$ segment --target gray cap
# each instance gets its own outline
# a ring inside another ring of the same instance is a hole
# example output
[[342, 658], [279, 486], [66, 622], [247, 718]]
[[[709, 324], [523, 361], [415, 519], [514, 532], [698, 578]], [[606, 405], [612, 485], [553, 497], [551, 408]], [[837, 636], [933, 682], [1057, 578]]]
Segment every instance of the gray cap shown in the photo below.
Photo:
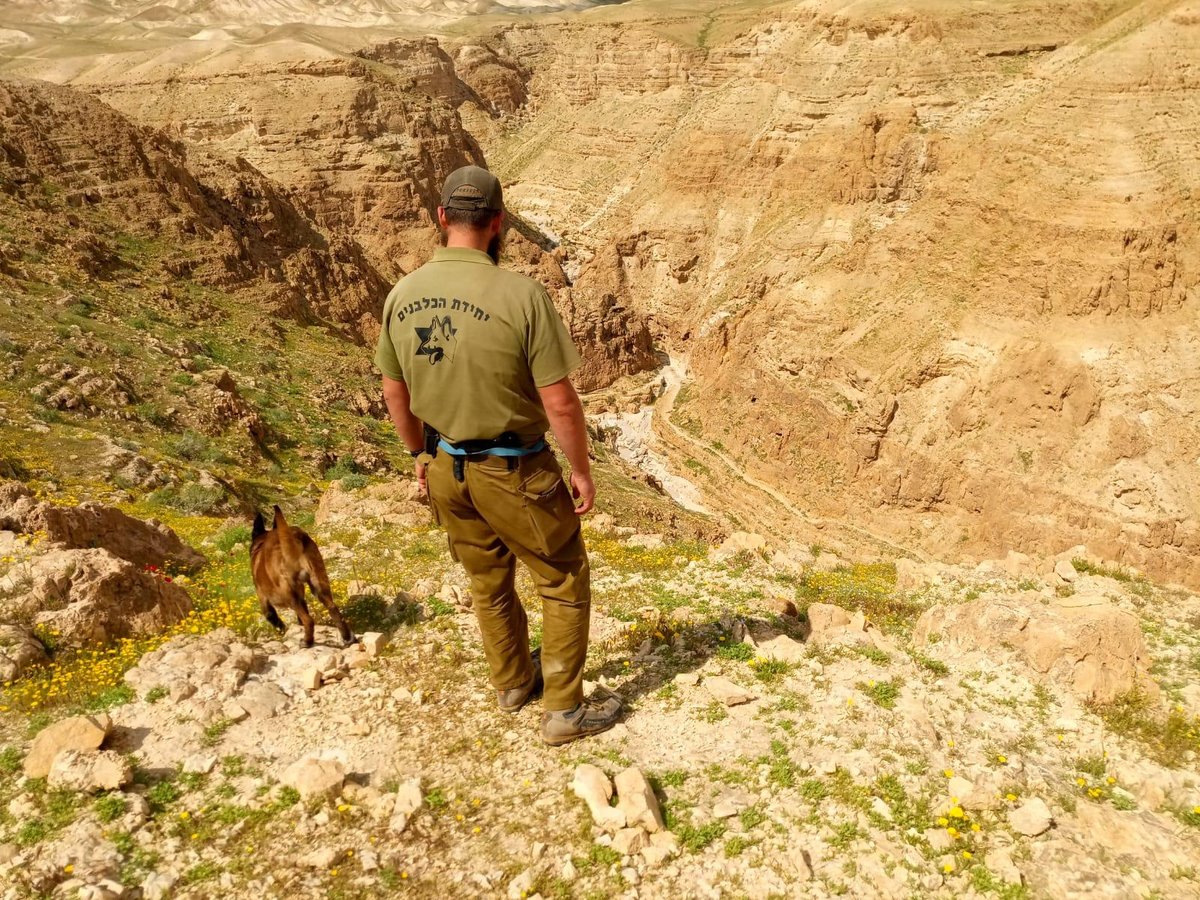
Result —
[[499, 180], [491, 173], [485, 169], [473, 165], [457, 169], [446, 179], [441, 196], [441, 207], [464, 210], [489, 210], [498, 212], [503, 210], [502, 190]]

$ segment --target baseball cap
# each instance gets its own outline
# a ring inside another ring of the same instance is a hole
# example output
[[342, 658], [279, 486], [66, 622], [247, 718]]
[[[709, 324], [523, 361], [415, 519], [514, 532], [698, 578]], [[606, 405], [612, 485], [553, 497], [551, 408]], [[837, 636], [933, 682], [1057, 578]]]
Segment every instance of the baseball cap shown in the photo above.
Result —
[[499, 180], [486, 169], [473, 165], [457, 169], [445, 180], [441, 195], [441, 205], [446, 208], [465, 210], [482, 210], [501, 211], [503, 207], [502, 190]]

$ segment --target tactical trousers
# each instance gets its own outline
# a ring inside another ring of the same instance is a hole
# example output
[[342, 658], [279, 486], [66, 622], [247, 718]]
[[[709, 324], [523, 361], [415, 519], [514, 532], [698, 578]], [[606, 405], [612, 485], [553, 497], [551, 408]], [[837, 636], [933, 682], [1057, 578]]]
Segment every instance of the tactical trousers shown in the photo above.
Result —
[[516, 561], [522, 562], [530, 571], [542, 601], [543, 623], [542, 668], [544, 679], [544, 708], [549, 711], [571, 709], [583, 699], [582, 681], [588, 643], [590, 608], [590, 570], [579, 519], [560, 467], [551, 450], [518, 458], [511, 472], [508, 459], [492, 457], [465, 464], [463, 483], [454, 479], [454, 457], [441, 451], [427, 467], [427, 481], [435, 521], [447, 531], [452, 555], [467, 570], [492, 684], [499, 691], [524, 686], [533, 674], [526, 613], [515, 591]]

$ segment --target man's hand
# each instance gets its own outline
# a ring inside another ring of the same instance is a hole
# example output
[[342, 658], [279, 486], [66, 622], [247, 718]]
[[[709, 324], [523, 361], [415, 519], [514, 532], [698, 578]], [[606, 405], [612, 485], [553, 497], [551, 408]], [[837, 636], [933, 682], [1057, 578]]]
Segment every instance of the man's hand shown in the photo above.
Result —
[[590, 511], [594, 505], [596, 489], [590, 473], [584, 474], [572, 470], [570, 477], [572, 496], [576, 499], [575, 513], [580, 516], [584, 515]]
[[415, 465], [415, 475], [419, 488], [420, 496], [428, 499], [429, 495], [426, 474], [426, 465], [417, 461]]

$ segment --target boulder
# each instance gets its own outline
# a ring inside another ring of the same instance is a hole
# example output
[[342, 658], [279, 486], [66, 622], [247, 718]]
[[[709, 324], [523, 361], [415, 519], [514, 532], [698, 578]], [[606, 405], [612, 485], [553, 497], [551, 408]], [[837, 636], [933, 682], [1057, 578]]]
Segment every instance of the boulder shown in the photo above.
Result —
[[713, 698], [730, 707], [750, 702], [757, 699], [757, 695], [722, 676], [706, 677], [703, 683], [705, 688]]
[[798, 664], [804, 660], [806, 652], [803, 644], [785, 635], [779, 635], [770, 639], [762, 641], [757, 645], [757, 655], [766, 660], [781, 662], [789, 664]]
[[1053, 824], [1054, 820], [1045, 802], [1039, 798], [1035, 797], [1026, 801], [1018, 808], [1011, 810], [1008, 814], [1008, 821], [1013, 830], [1020, 834], [1031, 837], [1039, 835], [1048, 830]]
[[573, 793], [587, 804], [595, 824], [604, 830], [614, 832], [626, 826], [625, 811], [610, 806], [609, 802], [613, 795], [613, 786], [604, 772], [594, 765], [582, 764], [576, 768], [570, 787]]
[[879, 638], [877, 629], [870, 629], [864, 615], [859, 611], [852, 613], [833, 604], [815, 603], [808, 606], [807, 615], [810, 627], [809, 641], [817, 645], [874, 643], [881, 642], [872, 638], [872, 634]]
[[657, 799], [651, 786], [642, 772], [638, 768], [630, 766], [618, 774], [614, 780], [618, 798], [618, 809], [623, 813], [627, 826], [639, 826], [649, 832], [662, 831], [665, 827], [663, 817]]
[[132, 768], [128, 760], [115, 751], [79, 750], [68, 749], [56, 754], [46, 780], [51, 788], [91, 793], [103, 790], [117, 790], [131, 783], [133, 776]]
[[186, 591], [177, 584], [117, 556], [105, 549], [53, 550], [38, 557], [31, 563], [29, 590], [11, 600], [10, 614], [30, 616], [35, 623], [57, 632], [62, 643], [73, 646], [107, 643], [114, 640], [159, 632], [184, 618], [193, 607]]
[[155, 520], [145, 521], [132, 517], [117, 509], [97, 502], [87, 502], [77, 506], [61, 506], [46, 502], [37, 502], [23, 485], [8, 483], [0, 493], [0, 529], [29, 534], [42, 532], [47, 543], [69, 550], [102, 549], [141, 568], [149, 566], [191, 572], [203, 566], [207, 560], [197, 551], [183, 542], [171, 528]]
[[[238, 693], [250, 673], [262, 670], [267, 660], [265, 652], [242, 643], [231, 630], [219, 629], [204, 635], [183, 635], [173, 638], [159, 648], [144, 655], [136, 666], [125, 673], [124, 680], [141, 695], [156, 687], [167, 687], [173, 700], [177, 701], [194, 695], [201, 699], [227, 700]], [[243, 711], [239, 718], [246, 718]]]
[[40, 731], [34, 739], [24, 762], [24, 774], [31, 778], [43, 778], [49, 775], [55, 758], [63, 751], [93, 751], [99, 749], [111, 728], [111, 720], [106, 713], [94, 716], [77, 716], [61, 720]]
[[21, 677], [32, 668], [50, 661], [45, 648], [30, 629], [23, 626], [12, 624], [0, 624], [0, 684], [8, 684]]
[[944, 646], [972, 650], [1015, 649], [1024, 662], [1039, 673], [1048, 675], [1071, 689], [1087, 701], [1107, 702], [1136, 689], [1156, 699], [1160, 691], [1149, 674], [1150, 660], [1136, 616], [1119, 609], [1105, 597], [1079, 594], [1046, 605], [1030, 594], [1011, 596], [988, 594], [962, 605], [936, 605], [925, 612], [914, 626], [913, 642], [921, 647], [934, 635], [940, 636]]
[[734, 533], [721, 544], [713, 554], [713, 558], [718, 561], [727, 561], [741, 554], [761, 555], [765, 550], [768, 542], [762, 535], [740, 531]]
[[400, 785], [396, 792], [393, 810], [389, 827], [394, 834], [399, 834], [405, 831], [411, 818], [421, 807], [424, 801], [420, 780], [415, 778], [407, 781]]
[[376, 632], [367, 632], [362, 635], [360, 639], [361, 644], [368, 656], [373, 658], [379, 656], [386, 647], [388, 643], [388, 639], [386, 635]]
[[1075, 582], [1078, 576], [1078, 573], [1071, 562], [1064, 559], [1060, 559], [1055, 563], [1054, 572], [1062, 581], [1069, 583]]
[[319, 501], [315, 516], [315, 524], [323, 526], [345, 523], [363, 524], [366, 520], [376, 520], [383, 524], [409, 527], [428, 523], [430, 519], [429, 507], [422, 500], [416, 481], [409, 479], [397, 479], [371, 484], [360, 490], [350, 490], [343, 487], [339, 481], [332, 482]]
[[295, 762], [284, 771], [281, 778], [282, 782], [298, 791], [301, 797], [306, 800], [312, 799], [329, 800], [335, 799], [341, 794], [345, 780], [345, 769], [341, 762], [333, 759], [313, 756], [307, 756]]

